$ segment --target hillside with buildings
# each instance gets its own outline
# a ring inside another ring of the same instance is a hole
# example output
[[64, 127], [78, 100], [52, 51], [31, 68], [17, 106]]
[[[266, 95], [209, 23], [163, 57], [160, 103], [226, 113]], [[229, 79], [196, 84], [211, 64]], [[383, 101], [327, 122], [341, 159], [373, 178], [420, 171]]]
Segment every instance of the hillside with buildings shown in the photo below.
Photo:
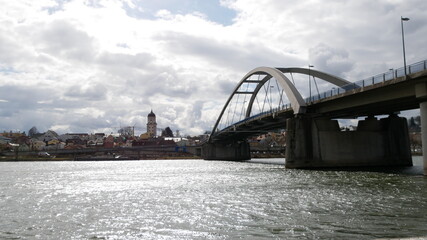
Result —
[[206, 135], [191, 137], [174, 136], [172, 130], [168, 127], [163, 130], [161, 136], [157, 135], [158, 129], [155, 115], [152, 110], [147, 117], [147, 131], [137, 136], [134, 135], [134, 129], [131, 127], [126, 127], [120, 128], [116, 134], [94, 133], [68, 133], [60, 135], [51, 130], [41, 133], [34, 127], [29, 130], [27, 135], [25, 132], [12, 132], [12, 131], [0, 133], [0, 155], [7, 156], [14, 155], [11, 153], [22, 154], [26, 153], [37, 154], [39, 158], [41, 153], [51, 153], [46, 155], [52, 155], [52, 153], [66, 152], [66, 150], [79, 152], [79, 150], [98, 149], [114, 149], [118, 148], [123, 149], [149, 147], [159, 147], [176, 149], [176, 152], [186, 152], [184, 147], [191, 146], [195, 146], [206, 139]]

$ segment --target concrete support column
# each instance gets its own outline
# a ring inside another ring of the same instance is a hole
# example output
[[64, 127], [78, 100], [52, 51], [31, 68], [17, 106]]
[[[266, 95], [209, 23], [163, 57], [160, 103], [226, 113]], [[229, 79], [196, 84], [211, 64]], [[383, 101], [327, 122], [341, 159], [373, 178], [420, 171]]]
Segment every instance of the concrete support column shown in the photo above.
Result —
[[427, 175], [427, 102], [421, 102], [420, 105], [421, 124], [422, 136], [422, 145], [423, 157], [423, 161], [424, 175]]
[[286, 162], [286, 168], [310, 167], [313, 158], [312, 133], [311, 124], [312, 126], [312, 120], [309, 118], [296, 117], [298, 118], [293, 118], [287, 119], [287, 123], [286, 150], [285, 156]]
[[205, 143], [202, 148], [202, 155], [203, 159], [208, 160], [229, 160], [233, 161], [249, 160], [251, 159], [250, 152], [250, 148], [249, 144], [245, 141], [235, 141], [237, 142], [223, 143]]
[[[368, 118], [359, 122], [357, 131], [340, 131], [337, 120], [321, 119], [311, 119], [308, 117], [298, 117], [287, 120], [287, 130], [286, 167], [291, 168], [311, 168], [334, 167], [345, 167], [412, 166], [408, 131], [406, 119], [396, 115], [392, 115], [387, 118], [380, 120], [373, 117]], [[425, 110], [426, 118], [426, 130], [427, 128], [427, 103]]]

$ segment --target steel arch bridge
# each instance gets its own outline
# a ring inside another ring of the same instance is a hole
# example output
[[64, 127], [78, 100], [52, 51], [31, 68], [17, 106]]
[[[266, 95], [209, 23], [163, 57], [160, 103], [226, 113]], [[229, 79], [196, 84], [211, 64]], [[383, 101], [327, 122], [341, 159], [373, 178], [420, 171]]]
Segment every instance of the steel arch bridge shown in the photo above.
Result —
[[[251, 158], [250, 145], [247, 138], [280, 129], [286, 129], [286, 137], [285, 166], [291, 168], [357, 167], [384, 166], [412, 166], [408, 127], [406, 118], [397, 116], [402, 110], [420, 109], [422, 126], [427, 125], [427, 59], [401, 68], [395, 69], [355, 82], [351, 82], [335, 76], [309, 68], [279, 68], [261, 67], [253, 69], [241, 79], [226, 102], [214, 126], [208, 141], [202, 145], [201, 154], [205, 160], [247, 160]], [[341, 131], [338, 121], [341, 118], [358, 118], [356, 131]], [[427, 176], [427, 158], [424, 158], [424, 172]], [[427, 135], [424, 130], [422, 134], [423, 139], [427, 139]]]
[[[319, 99], [323, 93], [319, 92], [319, 85], [325, 82], [327, 87], [333, 86], [333, 89], [343, 89], [344, 91], [356, 87], [353, 83], [336, 76], [309, 68], [284, 68], [258, 67], [247, 73], [239, 82], [226, 102], [214, 126], [208, 142], [232, 140], [232, 141], [245, 139], [249, 136], [259, 134], [271, 130], [285, 127], [285, 119], [290, 118], [296, 115], [304, 114], [308, 105], [314, 100]], [[308, 78], [309, 94], [305, 93], [306, 96], [297, 89], [297, 81]], [[312, 95], [312, 84], [316, 87], [317, 93]], [[295, 81], [294, 74], [300, 75]], [[315, 80], [321, 80], [320, 84]]]

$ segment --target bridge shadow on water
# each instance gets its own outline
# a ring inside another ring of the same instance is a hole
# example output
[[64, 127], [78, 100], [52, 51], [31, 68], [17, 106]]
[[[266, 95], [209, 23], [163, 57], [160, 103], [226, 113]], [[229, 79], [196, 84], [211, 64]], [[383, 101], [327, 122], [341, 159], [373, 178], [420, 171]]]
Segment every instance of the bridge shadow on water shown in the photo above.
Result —
[[[362, 167], [328, 168], [318, 168], [314, 169], [306, 168], [306, 170], [321, 171], [342, 171], [357, 172], [355, 171], [364, 172], [373, 172], [393, 174], [412, 175], [418, 175], [423, 176], [423, 169], [422, 156], [414, 156], [413, 159], [413, 166], [401, 167]], [[286, 159], [282, 158], [254, 158], [243, 162], [259, 164], [282, 165], [285, 166]]]

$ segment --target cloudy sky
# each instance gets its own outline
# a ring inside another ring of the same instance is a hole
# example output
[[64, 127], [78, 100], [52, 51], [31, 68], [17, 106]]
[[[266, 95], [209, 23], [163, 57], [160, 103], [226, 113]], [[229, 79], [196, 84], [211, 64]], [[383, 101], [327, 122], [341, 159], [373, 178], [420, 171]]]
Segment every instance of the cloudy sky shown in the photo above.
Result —
[[412, 19], [405, 23], [405, 36], [408, 64], [427, 59], [427, 45], [425, 41], [427, 34], [427, 1], [421, 0], [187, 0], [0, 0], [0, 130], [28, 131], [34, 125], [41, 131], [54, 130], [59, 133], [76, 132], [113, 132], [119, 126], [135, 125], [137, 132], [145, 132], [146, 118], [151, 109], [156, 113], [159, 127], [164, 128], [168, 126], [185, 134], [196, 135], [211, 129], [224, 103], [237, 83], [248, 72], [258, 66], [283, 67], [304, 67], [311, 63], [318, 70], [335, 74], [353, 81], [403, 66], [400, 17], [404, 16]]

